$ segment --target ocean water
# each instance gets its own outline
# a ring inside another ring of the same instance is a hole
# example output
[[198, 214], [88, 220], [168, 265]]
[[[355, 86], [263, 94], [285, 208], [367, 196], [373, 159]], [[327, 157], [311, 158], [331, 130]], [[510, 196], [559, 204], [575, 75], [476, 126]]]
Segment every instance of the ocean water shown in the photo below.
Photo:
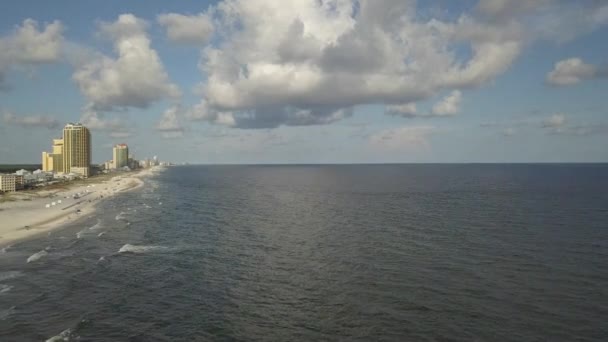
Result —
[[44, 236], [6, 248], [0, 252], [0, 341], [319, 341], [608, 341], [608, 165], [554, 165], [367, 165], [327, 166], [195, 166], [173, 167], [145, 181], [147, 186], [103, 202], [95, 216]]

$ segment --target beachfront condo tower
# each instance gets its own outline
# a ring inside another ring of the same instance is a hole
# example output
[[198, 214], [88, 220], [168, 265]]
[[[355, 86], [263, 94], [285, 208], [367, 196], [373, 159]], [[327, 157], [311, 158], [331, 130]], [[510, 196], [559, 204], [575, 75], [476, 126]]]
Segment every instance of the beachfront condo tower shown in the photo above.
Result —
[[128, 166], [128, 160], [129, 156], [128, 147], [126, 144], [119, 144], [114, 146], [113, 151], [113, 167], [117, 169], [127, 166]]
[[51, 153], [45, 152], [42, 153], [42, 170], [48, 172], [63, 173], [63, 137], [58, 139], [53, 139], [53, 145]]
[[62, 162], [63, 166], [63, 173], [67, 174], [72, 173], [78, 174], [84, 177], [88, 177], [90, 173], [91, 155], [91, 135], [89, 130], [81, 124], [75, 124], [69, 123], [64, 127], [63, 134], [63, 158]]

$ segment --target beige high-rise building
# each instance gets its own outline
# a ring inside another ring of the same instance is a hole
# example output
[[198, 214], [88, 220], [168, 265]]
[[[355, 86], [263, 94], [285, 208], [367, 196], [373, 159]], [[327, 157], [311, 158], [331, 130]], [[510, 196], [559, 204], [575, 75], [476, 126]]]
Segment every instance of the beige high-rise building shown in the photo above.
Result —
[[53, 171], [58, 173], [62, 173], [63, 171], [63, 148], [64, 142], [63, 138], [59, 139], [53, 139]]
[[128, 147], [126, 144], [119, 144], [113, 147], [113, 167], [117, 169], [127, 166], [128, 166], [128, 160], [129, 156]]
[[45, 152], [42, 153], [42, 170], [48, 172], [63, 173], [63, 138], [53, 139], [53, 145], [51, 153]]
[[67, 173], [76, 173], [88, 178], [90, 172], [91, 156], [91, 138], [90, 131], [81, 124], [75, 124], [69, 123], [64, 127], [63, 134], [63, 145], [62, 162], [63, 168], [62, 172]]

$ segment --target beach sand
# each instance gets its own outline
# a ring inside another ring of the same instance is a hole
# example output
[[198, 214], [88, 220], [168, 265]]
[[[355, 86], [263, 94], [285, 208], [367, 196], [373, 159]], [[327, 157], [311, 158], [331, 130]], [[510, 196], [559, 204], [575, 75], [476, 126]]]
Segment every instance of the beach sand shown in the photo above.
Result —
[[136, 189], [144, 185], [142, 178], [159, 171], [159, 168], [151, 168], [140, 171], [122, 174], [109, 178], [101, 178], [97, 183], [93, 177], [85, 184], [67, 184], [64, 189], [56, 190], [47, 190], [43, 188], [37, 191], [19, 192], [9, 195], [12, 200], [0, 203], [0, 247], [4, 247], [19, 241], [58, 229], [67, 223], [71, 223], [91, 215], [95, 210], [96, 204], [119, 193]]

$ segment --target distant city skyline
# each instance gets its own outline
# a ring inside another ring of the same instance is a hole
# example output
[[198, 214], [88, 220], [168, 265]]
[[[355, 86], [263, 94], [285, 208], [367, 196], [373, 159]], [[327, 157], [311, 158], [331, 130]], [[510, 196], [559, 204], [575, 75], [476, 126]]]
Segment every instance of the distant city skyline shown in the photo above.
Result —
[[91, 129], [92, 163], [103, 163], [113, 158], [112, 148], [119, 143], [129, 144], [129, 152], [142, 159], [157, 154], [168, 161], [198, 163], [233, 163], [526, 162], [608, 162], [608, 107], [605, 100], [608, 78], [608, 2], [589, 0], [576, 1], [556, 0], [530, 1], [500, 0], [429, 1], [373, 0], [315, 1], [237, 0], [168, 2], [159, 0], [86, 2], [71, 0], [56, 3], [28, 0], [6, 3], [0, 14], [0, 164], [40, 163], [42, 150], [50, 152], [61, 128], [68, 122], [80, 122]]

